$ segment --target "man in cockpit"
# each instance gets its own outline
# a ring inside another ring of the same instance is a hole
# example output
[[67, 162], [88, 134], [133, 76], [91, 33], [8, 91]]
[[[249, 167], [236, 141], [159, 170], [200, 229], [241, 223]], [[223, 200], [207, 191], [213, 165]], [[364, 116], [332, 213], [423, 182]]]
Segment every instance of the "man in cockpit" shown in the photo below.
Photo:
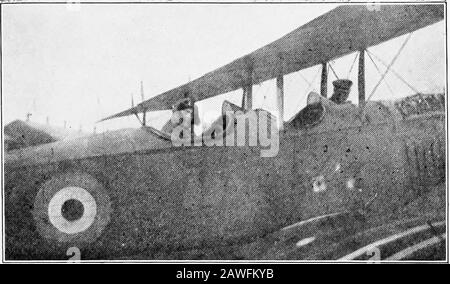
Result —
[[330, 100], [337, 104], [341, 104], [346, 103], [350, 93], [352, 84], [353, 84], [351, 80], [345, 79], [340, 79], [333, 81], [334, 91], [331, 97], [330, 96]]
[[[323, 102], [329, 101], [327, 99], [322, 97], [318, 94], [314, 92], [310, 92], [307, 98], [307, 106], [300, 111], [290, 122], [291, 125], [297, 128], [311, 127], [317, 124], [321, 121], [324, 116], [324, 110]], [[329, 100], [337, 104], [344, 104], [348, 102], [347, 100], [349, 96], [352, 83], [351, 80], [344, 79], [340, 79], [333, 82], [334, 90], [333, 94]]]
[[[193, 99], [189, 97], [189, 93], [185, 91], [184, 98], [180, 100], [172, 106], [172, 118], [162, 127], [162, 132], [166, 133], [170, 135], [175, 127], [180, 126], [185, 127], [185, 131], [191, 132], [191, 137], [194, 137], [194, 125], [199, 125], [200, 121], [198, 110]], [[191, 121], [188, 123], [185, 122], [184, 119], [190, 117]]]

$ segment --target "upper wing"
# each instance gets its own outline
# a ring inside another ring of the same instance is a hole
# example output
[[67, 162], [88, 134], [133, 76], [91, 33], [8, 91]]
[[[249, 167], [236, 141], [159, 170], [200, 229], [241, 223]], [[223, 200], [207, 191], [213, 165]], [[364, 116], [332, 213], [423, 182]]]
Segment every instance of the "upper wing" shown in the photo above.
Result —
[[361, 50], [424, 27], [444, 19], [444, 4], [428, 4], [426, 5], [381, 5], [371, 9], [365, 5], [348, 5], [340, 6], [300, 27], [279, 39], [255, 51], [188, 83], [163, 93], [145, 101], [134, 107], [109, 117], [107, 119], [124, 116], [140, 112], [170, 109], [175, 102], [183, 98], [186, 91], [194, 95], [197, 100], [201, 100], [238, 89], [249, 83], [256, 84], [276, 77], [281, 74], [287, 74], [314, 66], [356, 51]]

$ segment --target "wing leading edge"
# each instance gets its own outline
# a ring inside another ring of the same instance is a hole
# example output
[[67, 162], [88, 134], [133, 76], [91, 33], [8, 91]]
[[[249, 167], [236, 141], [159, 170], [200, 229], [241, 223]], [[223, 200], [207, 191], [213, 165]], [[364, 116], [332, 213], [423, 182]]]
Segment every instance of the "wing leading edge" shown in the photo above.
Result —
[[281, 38], [255, 51], [188, 83], [165, 92], [143, 102], [134, 107], [103, 119], [104, 120], [120, 117], [142, 112], [170, 109], [173, 104], [184, 97], [187, 91], [195, 97], [197, 101], [202, 100], [235, 90], [250, 84], [258, 84], [264, 81], [314, 66], [345, 55], [386, 41], [391, 39], [415, 31], [444, 19], [444, 5], [438, 4], [428, 4], [426, 5], [381, 5], [372, 9], [365, 5], [345, 5], [337, 7], [289, 33]]

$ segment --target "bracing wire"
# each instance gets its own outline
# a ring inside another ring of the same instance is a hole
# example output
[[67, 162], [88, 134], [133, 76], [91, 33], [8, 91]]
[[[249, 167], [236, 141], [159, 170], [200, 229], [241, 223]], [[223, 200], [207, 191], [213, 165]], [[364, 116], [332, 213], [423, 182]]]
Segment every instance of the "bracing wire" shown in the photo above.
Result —
[[309, 81], [304, 77], [305, 76], [300, 73], [302, 72], [298, 72], [298, 73], [303, 80], [309, 85], [312, 85], [312, 82]]
[[336, 78], [338, 80], [339, 80], [339, 76], [338, 78], [337, 74], [332, 66], [331, 62], [328, 64], [332, 72]]
[[[392, 68], [391, 67], [391, 72], [399, 79], [409, 87], [413, 92], [418, 93], [420, 92], [409, 83], [397, 72]], [[387, 67], [387, 64], [377, 56], [373, 53], [368, 50], [367, 51], [370, 59], [372, 55], [375, 59], [376, 59], [382, 64], [386, 67]], [[371, 60], [373, 61], [372, 58]]]
[[[313, 81], [310, 81], [306, 89], [304, 90], [306, 90], [304, 96], [306, 96], [310, 90], [311, 87], [315, 82], [318, 76], [321, 72], [320, 68], [319, 68], [312, 80]], [[298, 109], [300, 107], [301, 101], [299, 101], [296, 106], [295, 109]]]
[[[369, 52], [368, 54], [369, 58], [372, 62], [374, 65], [380, 76], [382, 76], [382, 73], [378, 66], [373, 59], [370, 54]], [[389, 84], [388, 84], [387, 80], [384, 80], [384, 82], [388, 88], [390, 92], [393, 96], [395, 96], [393, 91]]]
[[393, 65], [404, 48], [411, 37], [412, 33], [409, 33], [407, 37], [392, 60], [391, 61], [389, 65], [387, 66], [385, 71], [381, 77], [378, 82], [375, 86], [370, 94], [367, 98], [367, 102], [371, 98], [381, 83], [384, 79], [387, 74], [390, 70], [392, 65]]
[[360, 54], [356, 53], [355, 57], [352, 63], [349, 71], [347, 75], [347, 79], [348, 79], [351, 73], [351, 71], [352, 71], [355, 64], [357, 58], [358, 58], [359, 55]]

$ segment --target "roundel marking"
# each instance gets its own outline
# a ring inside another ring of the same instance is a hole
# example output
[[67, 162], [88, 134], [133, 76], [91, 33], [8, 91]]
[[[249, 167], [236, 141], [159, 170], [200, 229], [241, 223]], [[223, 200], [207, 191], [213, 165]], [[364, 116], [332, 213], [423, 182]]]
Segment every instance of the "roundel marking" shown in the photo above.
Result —
[[[70, 187], [66, 187], [57, 192], [51, 199], [48, 206], [48, 214], [50, 223], [61, 232], [68, 234], [73, 234], [82, 232], [89, 228], [93, 223], [97, 214], [97, 205], [93, 196], [83, 188], [71, 186]], [[71, 211], [73, 212], [66, 213], [66, 212]]]
[[109, 195], [101, 183], [91, 175], [81, 172], [69, 172], [55, 175], [42, 184], [34, 200], [33, 216], [38, 233], [45, 239], [52, 242], [58, 246], [69, 243], [78, 247], [94, 242], [102, 233], [109, 223], [112, 209]]

